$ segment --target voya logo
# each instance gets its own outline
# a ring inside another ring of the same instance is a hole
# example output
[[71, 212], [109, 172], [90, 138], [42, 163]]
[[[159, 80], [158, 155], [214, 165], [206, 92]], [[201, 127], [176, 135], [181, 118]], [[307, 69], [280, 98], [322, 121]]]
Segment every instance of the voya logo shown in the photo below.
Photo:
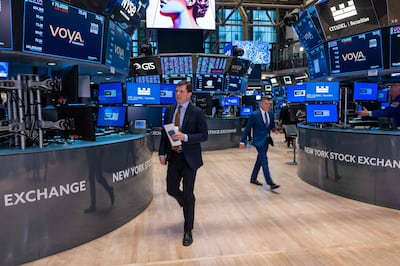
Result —
[[69, 43], [84, 43], [81, 33], [78, 31], [72, 31], [69, 29], [57, 26], [58, 27], [53, 27], [53, 25], [49, 25], [51, 34], [53, 37], [57, 37], [57, 36], [62, 39], [67, 39]]
[[347, 61], [355, 61], [353, 62], [363, 61], [367, 58], [366, 57], [363, 53], [362, 51], [356, 51], [358, 52], [353, 52], [341, 55], [343, 60], [346, 62]]
[[114, 47], [114, 53], [119, 56], [120, 59], [123, 60], [124, 60], [125, 56], [125, 50], [119, 46], [115, 44]]
[[330, 8], [334, 21], [337, 21], [354, 16], [358, 14], [353, 0], [349, 0], [351, 1], [347, 1], [347, 6], [343, 3], [339, 4], [339, 7], [333, 6]]
[[151, 96], [151, 88], [146, 88], [138, 87], [137, 92], [138, 95], [143, 96]]

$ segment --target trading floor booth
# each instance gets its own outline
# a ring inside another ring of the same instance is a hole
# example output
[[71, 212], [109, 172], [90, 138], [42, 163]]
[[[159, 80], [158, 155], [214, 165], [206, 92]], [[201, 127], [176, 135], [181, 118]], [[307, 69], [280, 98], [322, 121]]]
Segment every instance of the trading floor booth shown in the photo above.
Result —
[[298, 124], [298, 174], [300, 178], [310, 184], [332, 193], [353, 199], [390, 208], [400, 209], [400, 195], [399, 191], [400, 181], [399, 177], [400, 161], [400, 131], [342, 129], [338, 128], [322, 128], [309, 125]]
[[115, 229], [131, 220], [145, 209], [150, 203], [153, 196], [152, 185], [152, 156], [148, 144], [148, 135], [120, 135], [98, 138], [96, 142], [78, 141], [69, 144], [50, 146], [42, 148], [12, 149], [0, 149], [1, 166], [0, 177], [0, 191], [3, 202], [1, 206], [0, 231], [0, 265], [16, 265], [50, 255], [90, 241]]

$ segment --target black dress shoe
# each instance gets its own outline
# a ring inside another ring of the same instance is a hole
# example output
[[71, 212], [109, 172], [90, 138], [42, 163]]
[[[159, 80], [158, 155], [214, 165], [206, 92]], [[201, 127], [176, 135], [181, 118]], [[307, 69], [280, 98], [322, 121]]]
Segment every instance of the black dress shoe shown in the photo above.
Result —
[[251, 178], [250, 183], [257, 185], [262, 186], [262, 183], [255, 179], [254, 180], [252, 179]]
[[90, 206], [90, 207], [84, 210], [85, 215], [86, 214], [89, 213], [96, 212], [96, 207], [94, 206]]
[[272, 184], [270, 185], [271, 189], [272, 190], [276, 189], [280, 187], [281, 186], [276, 184]]
[[184, 233], [183, 242], [182, 241], [183, 245], [184, 246], [190, 246], [193, 242], [192, 234], [191, 231], [188, 231]]

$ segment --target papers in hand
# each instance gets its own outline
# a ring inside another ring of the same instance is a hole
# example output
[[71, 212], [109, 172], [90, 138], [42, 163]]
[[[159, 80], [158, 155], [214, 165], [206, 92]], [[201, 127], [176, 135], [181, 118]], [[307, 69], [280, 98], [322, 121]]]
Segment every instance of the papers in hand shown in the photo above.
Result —
[[179, 131], [179, 127], [174, 125], [173, 123], [169, 123], [171, 124], [166, 124], [163, 126], [166, 132], [168, 137], [171, 144], [171, 146], [178, 146], [182, 145], [181, 141], [179, 140], [173, 140], [171, 136], [175, 134], [175, 133]]

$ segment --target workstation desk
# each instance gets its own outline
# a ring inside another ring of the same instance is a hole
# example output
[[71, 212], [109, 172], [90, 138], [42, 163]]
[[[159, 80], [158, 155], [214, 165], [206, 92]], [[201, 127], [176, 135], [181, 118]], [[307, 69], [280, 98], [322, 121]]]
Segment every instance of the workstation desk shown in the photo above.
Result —
[[385, 207], [400, 209], [400, 195], [399, 191], [400, 183], [400, 130], [362, 129], [358, 130], [347, 128], [323, 128], [299, 123], [298, 128], [298, 176], [307, 183], [329, 192], [349, 198]]
[[[29, 147], [25, 149], [0, 149], [1, 166], [0, 177], [0, 190], [2, 199], [0, 225], [0, 265], [16, 265], [50, 255], [90, 241], [115, 229], [128, 222], [144, 210], [151, 202], [153, 195], [152, 172], [152, 155], [148, 142], [149, 135], [145, 134], [127, 135], [115, 134], [99, 138], [95, 142], [83, 141], [74, 141], [67, 144], [52, 144], [41, 148]], [[95, 210], [87, 211], [92, 204], [91, 198], [95, 200]], [[108, 192], [102, 185], [109, 187]], [[112, 190], [113, 200], [109, 191]]]

